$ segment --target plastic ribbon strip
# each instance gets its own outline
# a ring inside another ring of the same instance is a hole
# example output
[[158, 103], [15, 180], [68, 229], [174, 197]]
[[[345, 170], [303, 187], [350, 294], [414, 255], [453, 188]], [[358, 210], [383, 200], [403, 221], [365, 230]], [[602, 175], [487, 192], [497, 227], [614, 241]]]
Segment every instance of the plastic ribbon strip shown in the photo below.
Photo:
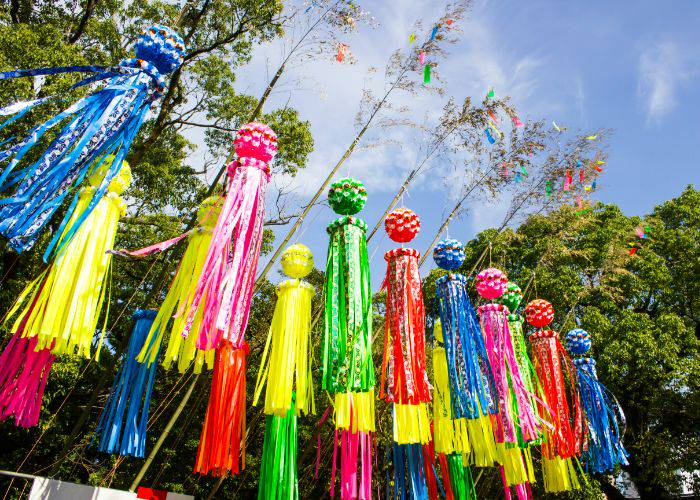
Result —
[[[386, 321], [380, 397], [390, 402], [413, 405], [430, 401], [430, 386], [426, 370], [425, 347], [425, 314], [418, 263], [419, 252], [413, 249], [399, 248], [384, 254], [388, 264], [384, 283], [387, 289], [386, 304]], [[388, 389], [385, 394], [385, 383]]]
[[220, 477], [230, 472], [235, 475], [245, 468], [245, 434], [246, 420], [245, 409], [246, 387], [246, 357], [249, 351], [248, 343], [244, 342], [242, 348], [238, 348], [225, 340], [217, 350], [210, 396], [197, 454], [194, 472], [204, 475], [209, 474]]
[[401, 445], [393, 442], [394, 495], [394, 499], [402, 499], [411, 498], [419, 500], [429, 500], [426, 472], [423, 456], [423, 450], [421, 444], [407, 444]]
[[[33, 128], [26, 137], [10, 143], [0, 154], [0, 162], [10, 160], [0, 175], [0, 191], [6, 191], [13, 186], [12, 196], [0, 200], [0, 233], [9, 238], [11, 247], [20, 253], [32, 247], [42, 229], [69, 193], [82, 183], [83, 179], [99, 168], [109, 154], [115, 157], [103, 180], [91, 193], [87, 203], [83, 203], [80, 211], [76, 210], [77, 195], [64, 219], [62, 226], [70, 219], [70, 228], [66, 233], [56, 234], [44, 255], [45, 260], [61, 251], [96, 207], [119, 169], [153, 101], [159, 97], [165, 82], [155, 66], [144, 60], [128, 59], [115, 68], [91, 66], [76, 66], [0, 73], [0, 80], [12, 78], [75, 72], [90, 72], [96, 74], [80, 82], [76, 86], [107, 80], [107, 84], [95, 93], [81, 99], [45, 122]], [[15, 169], [47, 132], [59, 124], [64, 124], [57, 136], [37, 161], [22, 169]], [[15, 104], [0, 110], [0, 116], [20, 113], [0, 126], [5, 126], [37, 106], [57, 98], [50, 97]]]
[[138, 309], [133, 316], [135, 322], [134, 329], [130, 338], [127, 350], [122, 357], [122, 365], [111, 389], [109, 397], [101, 415], [92, 441], [98, 440], [98, 450], [107, 453], [117, 453], [122, 456], [134, 456], [140, 458], [145, 457], [146, 435], [150, 402], [157, 366], [154, 362], [149, 366], [136, 361], [136, 356], [143, 346], [152, 323], [156, 315], [156, 311]]
[[522, 433], [522, 439], [526, 442], [536, 441], [539, 437], [541, 428], [536, 415], [536, 410], [531, 401], [532, 393], [528, 392], [524, 384], [517, 361], [507, 320], [508, 309], [505, 305], [489, 303], [479, 307], [479, 314], [486, 347], [497, 388], [498, 400], [498, 413], [497, 424], [494, 429], [496, 442], [518, 443], [518, 437], [516, 430], [516, 420]]
[[298, 489], [297, 464], [297, 415], [298, 411], [295, 406], [293, 397], [291, 406], [284, 416], [276, 415], [267, 415], [265, 425], [265, 433], [262, 458], [261, 473], [259, 482], [258, 499], [275, 500], [295, 500], [299, 498]]
[[205, 304], [196, 345], [197, 349], [207, 350], [218, 347], [222, 338], [240, 347], [248, 319], [256, 269], [262, 241], [266, 187], [270, 177], [269, 170], [266, 163], [257, 159], [244, 157], [228, 165], [229, 182], [226, 199], [213, 232], [206, 259], [196, 286], [193, 299], [185, 314], [186, 318], [183, 335], [187, 336], [192, 329], [201, 303]]
[[615, 399], [599, 381], [595, 366], [595, 360], [589, 357], [585, 357], [572, 360], [575, 366], [578, 386], [589, 435], [588, 448], [583, 451], [583, 459], [587, 472], [604, 474], [613, 470], [617, 464], [628, 465], [628, 454], [623, 445], [618, 418], [624, 425], [625, 419], [622, 410]]

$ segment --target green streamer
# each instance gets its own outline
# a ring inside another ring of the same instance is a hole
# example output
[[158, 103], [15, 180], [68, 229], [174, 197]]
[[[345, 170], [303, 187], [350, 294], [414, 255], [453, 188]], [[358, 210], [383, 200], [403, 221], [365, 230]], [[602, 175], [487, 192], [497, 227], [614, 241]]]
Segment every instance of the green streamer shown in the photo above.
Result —
[[425, 84], [429, 84], [431, 79], [431, 66], [427, 63], [424, 67], [424, 75], [423, 73], [424, 78], [424, 82]]
[[450, 480], [455, 498], [459, 500], [476, 500], [476, 493], [470, 467], [463, 465], [461, 454], [449, 454], [447, 458], [450, 476]]
[[371, 286], [366, 241], [366, 223], [362, 220], [348, 215], [335, 220], [327, 228], [330, 238], [327, 261], [325, 294], [326, 292], [322, 388], [331, 393], [352, 392], [366, 392], [374, 387], [375, 380], [371, 348], [372, 327]]
[[293, 392], [292, 401], [292, 406], [285, 416], [270, 415], [266, 417], [264, 442], [258, 494], [258, 500], [295, 500], [299, 499], [298, 488], [297, 465], [297, 418], [295, 414], [295, 396]]

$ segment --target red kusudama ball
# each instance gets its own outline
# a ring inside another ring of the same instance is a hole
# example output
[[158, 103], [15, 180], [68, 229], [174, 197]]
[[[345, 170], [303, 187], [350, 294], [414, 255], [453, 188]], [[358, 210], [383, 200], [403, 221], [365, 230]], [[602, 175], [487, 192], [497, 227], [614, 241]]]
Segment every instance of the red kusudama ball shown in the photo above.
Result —
[[389, 213], [385, 220], [385, 229], [391, 239], [394, 241], [402, 243], [411, 241], [417, 235], [420, 230], [420, 220], [417, 214], [413, 211], [407, 208], [398, 208]]
[[546, 326], [552, 322], [554, 317], [554, 310], [552, 304], [545, 300], [541, 299], [535, 299], [527, 304], [525, 311], [526, 320], [534, 327], [539, 328]]

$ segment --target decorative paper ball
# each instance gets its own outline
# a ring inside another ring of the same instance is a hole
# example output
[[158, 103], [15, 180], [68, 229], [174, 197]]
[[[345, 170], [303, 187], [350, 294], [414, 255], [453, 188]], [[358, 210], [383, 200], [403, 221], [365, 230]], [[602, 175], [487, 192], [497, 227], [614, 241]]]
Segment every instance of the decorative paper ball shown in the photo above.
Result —
[[571, 354], [580, 355], [587, 353], [590, 349], [592, 344], [590, 336], [588, 332], [580, 328], [576, 328], [568, 332], [566, 336], [567, 347]]
[[461, 266], [465, 259], [464, 245], [459, 241], [454, 239], [447, 239], [438, 242], [433, 251], [433, 258], [436, 264], [441, 268], [447, 270], [453, 270], [458, 268]]
[[552, 304], [545, 300], [541, 299], [536, 299], [527, 304], [525, 311], [526, 320], [533, 326], [537, 328], [541, 328], [551, 323], [554, 317], [554, 310]]
[[501, 296], [496, 299], [497, 302], [506, 306], [511, 313], [515, 313], [521, 302], [523, 298], [522, 292], [520, 288], [516, 283], [512, 282], [508, 282], [506, 286], [506, 290]]
[[216, 225], [224, 200], [221, 196], [210, 196], [203, 201], [198, 209], [197, 216], [198, 224], [205, 227], [212, 228]]
[[328, 193], [328, 202], [332, 209], [337, 213], [343, 215], [353, 215], [361, 211], [364, 206], [367, 199], [367, 193], [364, 185], [361, 181], [351, 178], [343, 178], [331, 184]]
[[167, 74], [171, 73], [177, 69], [182, 63], [186, 52], [186, 46], [183, 40], [177, 32], [170, 28], [162, 25], [154, 24], [139, 37], [134, 47], [134, 52], [137, 58], [144, 60], [154, 65], [160, 73]]
[[409, 242], [419, 233], [421, 224], [419, 218], [415, 212], [407, 208], [398, 208], [388, 214], [385, 220], [385, 229], [391, 239], [396, 242]]
[[302, 244], [293, 244], [284, 251], [281, 258], [281, 264], [283, 272], [292, 278], [302, 278], [308, 275], [313, 268], [314, 264], [313, 256], [309, 248]]
[[497, 268], [487, 268], [478, 273], [476, 277], [476, 288], [478, 293], [483, 297], [489, 300], [500, 297], [505, 292], [508, 281], [505, 273]]
[[277, 137], [273, 130], [268, 126], [264, 124], [256, 122], [251, 122], [240, 127], [234, 140], [234, 147], [240, 162], [242, 158], [254, 158], [268, 164], [273, 159], [277, 152]]

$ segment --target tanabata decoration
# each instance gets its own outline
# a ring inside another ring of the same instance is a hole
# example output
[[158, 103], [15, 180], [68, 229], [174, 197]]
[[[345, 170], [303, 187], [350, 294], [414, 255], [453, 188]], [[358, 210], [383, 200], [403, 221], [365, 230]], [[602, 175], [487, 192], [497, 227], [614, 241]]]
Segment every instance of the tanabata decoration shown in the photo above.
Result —
[[[386, 288], [386, 318], [381, 382], [379, 397], [393, 404], [393, 450], [395, 495], [403, 497], [407, 495], [417, 498], [427, 498], [426, 474], [421, 445], [430, 443], [431, 437], [427, 405], [431, 398], [425, 358], [425, 311], [418, 262], [419, 252], [414, 249], [401, 247], [386, 252], [387, 269], [384, 284]], [[411, 241], [420, 230], [420, 219], [411, 209], [399, 208], [386, 215], [385, 225], [386, 232], [393, 241], [402, 243]]]
[[561, 343], [557, 332], [548, 328], [554, 316], [554, 310], [550, 303], [542, 299], [535, 299], [526, 305], [525, 314], [528, 323], [538, 329], [528, 337], [532, 348], [532, 361], [535, 367], [541, 388], [541, 400], [538, 404], [540, 416], [551, 425], [543, 428], [542, 457], [542, 467], [545, 491], [550, 492], [566, 491], [580, 487], [574, 464], [576, 455], [580, 454], [584, 446], [583, 416], [579, 395], [574, 385], [575, 376], [572, 362]]
[[523, 127], [524, 125], [524, 123], [520, 120], [518, 116], [514, 115], [512, 118], [512, 122], [515, 127]]
[[[478, 307], [478, 311], [485, 344], [493, 373], [498, 401], [498, 413], [494, 434], [497, 443], [518, 443], [520, 436], [525, 444], [539, 439], [541, 427], [536, 414], [536, 409], [531, 402], [531, 395], [525, 387], [517, 360], [511, 335], [507, 320], [508, 308], [502, 304], [491, 302]], [[479, 295], [488, 300], [498, 299], [506, 290], [508, 281], [505, 273], [495, 268], [488, 268], [478, 273], [476, 280], [476, 288]], [[516, 430], [516, 421], [519, 425], [520, 435]]]
[[[61, 225], [66, 230], [58, 231], [46, 250], [45, 262], [62, 251], [109, 190], [109, 185], [117, 174], [152, 103], [160, 97], [165, 87], [164, 74], [172, 73], [182, 64], [186, 49], [182, 38], [167, 26], [153, 25], [138, 38], [133, 48], [137, 59], [125, 59], [117, 67], [87, 66], [71, 66], [9, 71], [0, 74], [0, 80], [67, 73], [94, 73], [72, 87], [81, 87], [98, 82], [106, 82], [102, 88], [72, 104], [61, 112], [32, 129], [26, 137], [3, 143], [4, 148], [0, 153], [0, 162], [10, 160], [0, 175], [0, 191], [13, 194], [0, 201], [0, 233], [9, 238], [9, 245], [18, 252], [31, 248], [43, 228], [66, 197], [82, 183], [84, 178], [107, 166], [100, 183], [95, 186], [86, 204], [84, 194], [75, 196]], [[5, 127], [39, 105], [60, 102], [65, 96], [55, 95], [17, 103], [0, 109], [0, 116], [16, 115], [0, 125]], [[47, 132], [59, 124], [63, 127], [42, 154], [32, 164], [20, 166], [39, 143]], [[111, 154], [113, 161], [106, 161]]]
[[568, 332], [566, 336], [567, 347], [570, 354], [577, 357], [572, 360], [576, 368], [576, 374], [581, 401], [586, 419], [589, 437], [588, 448], [583, 450], [583, 459], [587, 472], [592, 473], [604, 474], [613, 471], [617, 465], [628, 465], [628, 454], [623, 445], [622, 440], [624, 432], [625, 418], [623, 411], [616, 399], [603, 385], [598, 379], [595, 359], [587, 355], [591, 348], [591, 337], [584, 329], [577, 328]]
[[140, 458], [145, 457], [146, 435], [150, 403], [157, 366], [154, 362], [150, 366], [137, 362], [136, 357], [143, 346], [152, 323], [156, 316], [156, 311], [137, 309], [133, 316], [135, 322], [133, 331], [126, 350], [122, 357], [120, 370], [111, 388], [109, 397], [99, 419], [93, 440], [98, 442], [98, 450], [107, 453], [116, 453], [122, 456], [132, 456]]
[[269, 163], [277, 153], [277, 137], [267, 125], [250, 122], [239, 129], [234, 142], [237, 159], [228, 165], [228, 184], [226, 197], [212, 234], [212, 238], [203, 267], [186, 314], [183, 336], [190, 332], [203, 304], [203, 313], [195, 346], [201, 350], [216, 349], [211, 391], [194, 469], [196, 473], [223, 476], [229, 472], [235, 475], [245, 467], [246, 357], [250, 349], [243, 337], [248, 321], [256, 268], [262, 242], [265, 196], [265, 189], [270, 177]]
[[[200, 303], [188, 336], [183, 336], [185, 329], [185, 313], [189, 308], [194, 296], [195, 288], [204, 265], [212, 238], [212, 231], [217, 221], [224, 200], [216, 195], [204, 200], [200, 206], [197, 214], [198, 226], [186, 234], [187, 246], [167, 294], [149, 331], [148, 336], [137, 358], [140, 363], [152, 364], [157, 360], [165, 333], [170, 331], [163, 361], [164, 368], [169, 369], [176, 362], [179, 372], [183, 373], [194, 363], [193, 373], [200, 373], [205, 365], [210, 370], [214, 363], [214, 350], [200, 350], [195, 346], [204, 314], [204, 302]], [[129, 252], [130, 255], [146, 255], [155, 251], [163, 250], [180, 240], [179, 237], [164, 243], [158, 244], [136, 252]]]
[[372, 461], [371, 456], [371, 434], [375, 431], [374, 402], [375, 375], [372, 360], [372, 295], [366, 241], [366, 222], [353, 216], [363, 208], [368, 195], [362, 182], [351, 178], [343, 178], [331, 184], [328, 193], [329, 204], [334, 211], [342, 216], [331, 223], [327, 229], [330, 239], [327, 257], [325, 292], [325, 314], [322, 368], [322, 388], [335, 396], [335, 420], [334, 453], [330, 494], [334, 494], [337, 456], [340, 447], [340, 498], [371, 498]]
[[496, 387], [484, 341], [475, 312], [467, 292], [468, 282], [465, 276], [453, 272], [461, 266], [465, 258], [463, 243], [453, 239], [439, 241], [434, 250], [433, 256], [437, 266], [450, 272], [436, 280], [436, 303], [442, 327], [441, 335], [444, 340], [446, 363], [445, 373], [449, 382], [449, 399], [443, 399], [444, 403], [450, 405], [449, 416], [451, 422], [446, 419], [435, 420], [435, 431], [436, 448], [449, 449], [448, 445], [442, 446], [440, 435], [456, 435], [453, 448], [455, 453], [469, 454], [470, 462], [477, 466], [492, 466], [496, 458], [491, 416], [498, 411]]
[[256, 406], [261, 392], [268, 379], [265, 397], [266, 430], [264, 442], [258, 499], [298, 498], [298, 480], [296, 466], [297, 444], [297, 415], [314, 413], [314, 405], [309, 344], [311, 324], [311, 304], [315, 289], [302, 279], [313, 270], [313, 257], [309, 248], [301, 244], [294, 244], [285, 250], [281, 258], [282, 270], [291, 278], [279, 284], [277, 302], [259, 370], [253, 402]]
[[[113, 248], [118, 222], [126, 207], [120, 195], [131, 183], [131, 171], [125, 163], [109, 184], [109, 190], [80, 226], [63, 251], [49, 267], [27, 286], [6, 316], [6, 321], [22, 308], [12, 327], [13, 337], [0, 357], [0, 414], [3, 419], [13, 415], [18, 426], [29, 427], [37, 425], [42, 396], [52, 364], [57, 354], [76, 354], [89, 358], [94, 335], [107, 290], [106, 283], [109, 279], [112, 257], [107, 251]], [[74, 213], [61, 234], [68, 234], [74, 222], [78, 221], [91, 202], [93, 195], [110, 165], [106, 162], [89, 177], [90, 185], [81, 190]], [[101, 335], [97, 343], [96, 359], [98, 360], [108, 314], [107, 310]]]
[[429, 84], [431, 80], [431, 68], [430, 64], [425, 64], [424, 67], [423, 78], [424, 76], [424, 84]]
[[[508, 282], [504, 294], [493, 300], [507, 307], [509, 312], [507, 320], [517, 364], [520, 372], [524, 387], [528, 394], [532, 408], [537, 408], [537, 402], [536, 397], [538, 385], [536, 372], [529, 358], [522, 327], [523, 318], [516, 312], [523, 298], [521, 288], [513, 282]], [[514, 486], [518, 499], [532, 498], [530, 483], [535, 482], [534, 470], [531, 453], [531, 445], [539, 444], [541, 438], [527, 443], [523, 438], [519, 422], [516, 422], [516, 428], [519, 452], [512, 447], [502, 447], [498, 450], [504, 452], [503, 461], [507, 463], [501, 466], [501, 472], [506, 492], [506, 497], [510, 497], [509, 487]]]
[[[438, 457], [443, 479], [445, 495], [448, 500], [472, 500], [476, 497], [468, 456], [472, 452], [470, 443], [467, 424], [465, 419], [453, 419], [452, 408], [452, 400], [446, 351], [443, 345], [443, 338], [441, 321], [436, 318], [433, 329], [435, 345], [432, 351], [434, 391], [433, 414], [433, 422], [434, 450]], [[495, 457], [495, 445], [491, 436], [492, 453]]]
[[489, 143], [493, 144], [495, 143], [495, 139], [492, 135], [489, 129], [490, 128], [485, 128], [484, 131], [489, 142]]

